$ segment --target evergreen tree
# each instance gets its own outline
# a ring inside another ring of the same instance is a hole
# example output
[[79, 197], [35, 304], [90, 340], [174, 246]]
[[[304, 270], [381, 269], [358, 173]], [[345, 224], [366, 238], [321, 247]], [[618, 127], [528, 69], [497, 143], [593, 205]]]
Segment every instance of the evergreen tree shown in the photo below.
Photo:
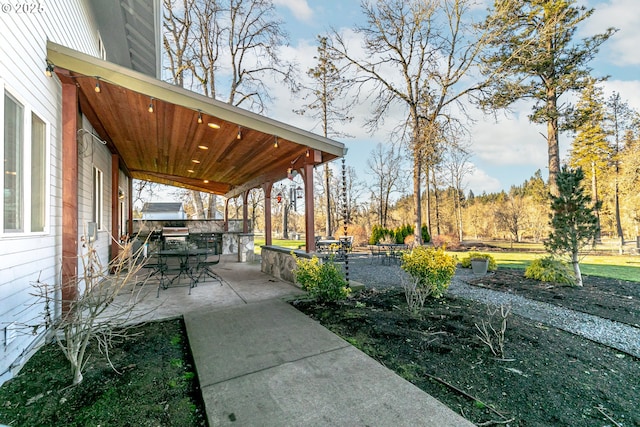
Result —
[[577, 286], [582, 286], [582, 278], [579, 265], [579, 251], [593, 240], [599, 231], [598, 220], [594, 213], [594, 208], [589, 206], [591, 202], [590, 197], [584, 193], [581, 183], [584, 178], [584, 174], [581, 168], [572, 169], [564, 165], [557, 176], [558, 196], [551, 195], [551, 208], [552, 212], [551, 221], [552, 231], [545, 245], [549, 252], [570, 256]]
[[588, 65], [604, 42], [614, 33], [614, 29], [608, 29], [603, 33], [577, 40], [576, 33], [579, 26], [592, 15], [594, 10], [577, 5], [575, 0], [495, 0], [494, 7], [481, 28], [494, 31], [501, 36], [491, 39], [491, 48], [482, 57], [485, 68], [483, 72], [487, 75], [497, 75], [502, 78], [493, 80], [482, 103], [486, 109], [507, 108], [520, 99], [531, 99], [535, 101], [530, 119], [534, 123], [543, 123], [547, 125], [549, 181], [551, 194], [557, 194], [555, 178], [560, 168], [559, 132], [562, 128], [562, 122], [570, 111], [569, 104], [558, 100], [563, 95], [582, 90], [589, 81], [591, 69]]
[[[569, 163], [572, 168], [581, 168], [585, 173], [585, 177], [591, 181], [591, 196], [593, 203], [597, 205], [600, 200], [599, 189], [601, 178], [606, 174], [613, 159], [613, 153], [607, 139], [608, 135], [605, 129], [605, 102], [601, 88], [595, 86], [593, 79], [585, 88], [577, 104], [576, 127], [576, 136], [572, 144]], [[599, 211], [596, 209], [596, 215], [600, 221]]]

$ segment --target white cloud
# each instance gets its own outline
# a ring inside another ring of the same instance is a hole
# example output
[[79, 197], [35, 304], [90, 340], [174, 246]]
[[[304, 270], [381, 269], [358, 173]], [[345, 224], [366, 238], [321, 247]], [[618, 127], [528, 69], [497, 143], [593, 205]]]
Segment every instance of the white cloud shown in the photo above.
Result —
[[274, 4], [288, 8], [293, 14], [296, 18], [302, 21], [310, 21], [313, 15], [313, 11], [308, 4], [306, 0], [274, 0]]
[[629, 106], [640, 112], [640, 80], [631, 81], [613, 80], [609, 80], [602, 83], [606, 97], [607, 97], [614, 92], [619, 92], [622, 102], [628, 102]]
[[500, 113], [496, 121], [492, 117], [480, 119], [471, 130], [471, 141], [473, 153], [486, 164], [498, 166], [531, 165], [542, 167], [546, 164], [547, 149], [545, 140], [539, 132], [546, 133], [544, 126], [531, 123], [528, 118], [530, 111], [530, 106], [522, 102], [517, 104], [519, 108], [513, 112], [505, 115]]
[[471, 172], [464, 181], [464, 186], [467, 191], [469, 190], [473, 191], [475, 195], [479, 195], [485, 192], [489, 193], [502, 191], [504, 185], [498, 179], [487, 174], [484, 170], [480, 169], [473, 164], [471, 167]]
[[609, 0], [605, 2], [595, 2], [591, 0], [588, 6], [596, 8], [594, 14], [586, 21], [582, 36], [588, 36], [604, 32], [607, 28], [612, 27], [620, 30], [607, 41], [601, 50], [613, 63], [620, 66], [640, 64], [640, 52], [637, 48], [640, 44], [640, 10], [638, 6], [638, 0]]

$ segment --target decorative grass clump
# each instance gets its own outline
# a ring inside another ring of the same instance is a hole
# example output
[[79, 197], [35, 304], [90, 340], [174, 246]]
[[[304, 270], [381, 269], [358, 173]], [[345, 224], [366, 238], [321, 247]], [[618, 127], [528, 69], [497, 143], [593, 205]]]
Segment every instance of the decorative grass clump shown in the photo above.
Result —
[[571, 286], [575, 285], [575, 276], [568, 264], [557, 258], [550, 256], [546, 256], [546, 257], [535, 259], [525, 270], [524, 276], [528, 278], [541, 281], [571, 285]]

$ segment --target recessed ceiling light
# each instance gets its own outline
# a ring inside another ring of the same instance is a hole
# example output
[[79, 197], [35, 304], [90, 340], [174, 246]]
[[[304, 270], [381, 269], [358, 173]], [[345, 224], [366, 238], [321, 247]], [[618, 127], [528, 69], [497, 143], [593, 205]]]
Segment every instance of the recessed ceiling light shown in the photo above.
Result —
[[187, 172], [189, 173], [193, 173], [196, 172], [192, 169], [188, 169]]
[[208, 146], [204, 144], [200, 144], [199, 146], [198, 144], [198, 148], [199, 148], [203, 150], [208, 150], [209, 147]]
[[209, 180], [205, 180], [202, 182], [206, 183], [209, 183]]
[[209, 125], [208, 126], [213, 129], [220, 129], [220, 125], [212, 122], [211, 122], [207, 124]]
[[200, 160], [196, 159], [192, 159], [192, 162], [196, 164], [199, 164], [200, 162]]

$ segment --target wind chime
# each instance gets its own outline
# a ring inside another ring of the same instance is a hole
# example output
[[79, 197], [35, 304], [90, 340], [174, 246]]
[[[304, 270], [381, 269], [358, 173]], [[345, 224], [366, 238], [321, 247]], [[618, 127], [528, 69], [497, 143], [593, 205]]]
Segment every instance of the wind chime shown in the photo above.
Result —
[[[346, 158], [342, 157], [342, 178], [343, 184], [342, 188], [343, 208], [343, 234], [346, 238], [347, 234], [348, 217], [347, 202], [347, 183], [346, 168], [345, 159]], [[345, 277], [347, 285], [349, 288], [349, 268], [348, 251], [345, 245], [344, 252], [344, 259]]]

